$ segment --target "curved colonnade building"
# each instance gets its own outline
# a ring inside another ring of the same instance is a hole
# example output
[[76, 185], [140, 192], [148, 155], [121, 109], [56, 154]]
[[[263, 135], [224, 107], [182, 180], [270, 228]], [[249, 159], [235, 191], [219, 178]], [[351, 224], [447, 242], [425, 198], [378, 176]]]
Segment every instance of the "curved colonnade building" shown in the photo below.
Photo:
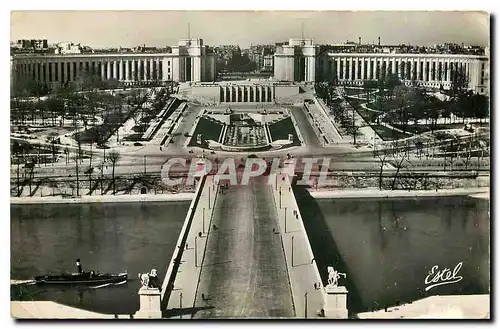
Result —
[[103, 80], [113, 79], [130, 84], [152, 81], [172, 81], [183, 82], [190, 81], [194, 82], [215, 80], [215, 58], [211, 48], [203, 45], [203, 39], [185, 39], [179, 41], [178, 45], [173, 47], [171, 53], [105, 53], [71, 54], [64, 55], [58, 54], [48, 54], [44, 55], [32, 54], [11, 55], [11, 86], [24, 78], [44, 83], [50, 86], [65, 84], [69, 82], [76, 81], [83, 71], [99, 76]]
[[276, 51], [274, 65], [274, 78], [280, 81], [302, 81], [311, 82], [321, 80], [337, 79], [341, 84], [362, 85], [364, 81], [381, 79], [390, 73], [395, 74], [406, 84], [410, 84], [414, 81], [424, 87], [450, 89], [454, 71], [462, 70], [466, 75], [468, 83], [468, 88], [478, 93], [487, 94], [489, 85], [489, 59], [487, 55], [435, 54], [391, 53], [334, 53], [330, 52], [320, 53], [319, 47], [310, 39], [290, 39], [289, 44]]
[[[425, 87], [450, 89], [453, 73], [460, 70], [466, 73], [469, 89], [482, 94], [489, 94], [489, 55], [424, 54], [404, 53], [343, 53], [321, 52], [319, 46], [314, 44], [311, 39], [290, 39], [289, 44], [278, 48], [274, 56], [274, 80], [282, 82], [310, 82], [335, 79], [341, 84], [362, 85], [364, 81], [380, 79], [391, 73], [396, 74], [406, 84], [416, 83]], [[199, 82], [212, 82], [216, 80], [215, 59], [212, 48], [203, 45], [203, 39], [183, 39], [168, 53], [98, 53], [61, 55], [57, 54], [40, 55], [34, 54], [11, 55], [11, 86], [15, 86], [16, 82], [26, 78], [52, 86], [77, 80], [83, 71], [98, 75], [102, 80], [113, 79], [129, 84], [154, 81]], [[240, 83], [218, 83], [217, 92], [211, 91], [223, 102], [272, 102], [275, 98], [273, 86], [276, 82], [260, 82], [239, 88]]]

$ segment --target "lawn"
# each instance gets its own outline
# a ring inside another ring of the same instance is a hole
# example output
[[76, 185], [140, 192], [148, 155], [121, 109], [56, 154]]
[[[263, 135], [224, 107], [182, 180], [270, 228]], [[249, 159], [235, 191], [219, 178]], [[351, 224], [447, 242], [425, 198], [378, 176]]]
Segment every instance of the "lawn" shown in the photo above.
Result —
[[357, 99], [349, 98], [347, 98], [348, 103], [356, 109], [360, 116], [362, 116], [364, 120], [368, 122], [372, 122], [376, 120], [377, 116], [381, 114], [377, 112], [368, 110], [362, 107], [361, 104], [363, 102]]
[[367, 105], [371, 109], [380, 111], [385, 112], [392, 110], [397, 109], [401, 107], [401, 103], [399, 100], [395, 99], [390, 99], [387, 101], [381, 101], [377, 100]]
[[218, 142], [220, 134], [223, 128], [223, 125], [211, 119], [205, 117], [201, 117], [197, 125], [190, 141], [188, 145], [193, 146], [205, 147], [204, 143], [201, 144], [197, 143], [197, 134], [201, 134], [203, 140], [212, 140]]
[[286, 118], [275, 123], [269, 125], [269, 131], [271, 135], [271, 138], [273, 141], [278, 140], [287, 140], [289, 134], [293, 134], [293, 142], [291, 146], [301, 146], [299, 139], [297, 135], [291, 118]]
[[365, 91], [362, 89], [349, 88], [345, 88], [344, 90], [346, 95], [349, 96], [356, 95], [356, 96], [364, 93]]
[[371, 125], [371, 126], [375, 131], [384, 141], [388, 141], [401, 139], [406, 137], [410, 137], [411, 136], [405, 134], [398, 131], [396, 131], [381, 125]]

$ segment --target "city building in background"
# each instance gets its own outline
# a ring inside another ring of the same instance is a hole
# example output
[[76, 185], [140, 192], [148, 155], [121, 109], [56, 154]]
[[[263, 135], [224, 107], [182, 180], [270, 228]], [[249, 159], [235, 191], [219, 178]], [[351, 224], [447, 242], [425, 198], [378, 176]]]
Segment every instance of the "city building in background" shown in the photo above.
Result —
[[77, 80], [80, 75], [95, 75], [103, 80], [115, 79], [126, 84], [132, 84], [156, 81], [194, 82], [209, 81], [215, 81], [215, 61], [213, 50], [204, 44], [202, 39], [184, 39], [179, 41], [178, 45], [171, 48], [171, 52], [156, 52], [143, 49], [137, 49], [127, 52], [117, 50], [109, 52], [84, 52], [80, 44], [64, 43], [57, 46], [56, 52], [49, 54], [15, 54], [11, 55], [12, 80], [10, 85], [14, 86], [19, 82], [28, 79], [51, 86], [68, 84]]
[[453, 75], [457, 72], [464, 72], [467, 82], [468, 88], [478, 93], [488, 93], [489, 79], [489, 50], [471, 46], [457, 48], [456, 44], [432, 47], [424, 47], [365, 45], [349, 42], [339, 45], [316, 46], [311, 39], [290, 39], [288, 44], [277, 47], [274, 62], [274, 77], [280, 81], [301, 81], [310, 82], [326, 80], [334, 80], [341, 84], [356, 85], [362, 85], [364, 81], [383, 79], [390, 74], [394, 74], [403, 82], [408, 85], [414, 83], [423, 87], [450, 89]]

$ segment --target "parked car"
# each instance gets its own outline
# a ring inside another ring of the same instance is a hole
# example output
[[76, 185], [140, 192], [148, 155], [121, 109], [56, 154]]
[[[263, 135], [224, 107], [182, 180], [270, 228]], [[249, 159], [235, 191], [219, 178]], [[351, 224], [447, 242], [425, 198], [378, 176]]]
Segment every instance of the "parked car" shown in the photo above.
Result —
[[132, 145], [137, 146], [143, 146], [143, 144], [139, 142], [136, 142]]

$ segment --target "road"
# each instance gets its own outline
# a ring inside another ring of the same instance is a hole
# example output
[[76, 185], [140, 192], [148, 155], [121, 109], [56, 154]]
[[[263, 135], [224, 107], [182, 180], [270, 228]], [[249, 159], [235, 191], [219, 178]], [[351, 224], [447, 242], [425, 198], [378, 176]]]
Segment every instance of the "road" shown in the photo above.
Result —
[[[265, 179], [260, 179], [246, 186], [232, 186], [218, 198], [212, 223], [219, 227], [210, 233], [196, 300], [196, 306], [212, 307], [196, 313], [195, 318], [243, 318], [293, 317], [294, 313], [286, 266], [279, 234], [274, 234], [272, 230], [278, 227], [270, 189]], [[208, 300], [203, 300], [202, 294], [204, 294]]]

